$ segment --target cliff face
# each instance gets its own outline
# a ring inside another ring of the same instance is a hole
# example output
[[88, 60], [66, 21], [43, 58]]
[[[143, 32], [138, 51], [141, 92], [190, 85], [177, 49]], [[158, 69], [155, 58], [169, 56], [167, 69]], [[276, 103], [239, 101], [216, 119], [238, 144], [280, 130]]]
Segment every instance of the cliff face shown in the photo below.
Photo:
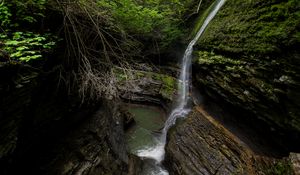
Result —
[[[127, 174], [128, 166], [128, 160], [123, 129], [123, 116], [119, 111], [117, 105], [111, 102], [104, 102], [99, 109], [90, 116], [84, 116], [88, 118], [81, 121], [77, 126], [73, 127], [68, 131], [46, 151], [42, 150], [41, 154], [44, 154], [45, 157], [37, 157], [37, 159], [41, 161], [39, 166], [34, 167], [39, 169], [31, 171], [36, 174], [82, 174], [89, 175], [100, 174], [98, 175], [107, 174], [118, 174], [123, 175]], [[31, 156], [26, 153], [25, 155]]]
[[124, 138], [123, 127], [123, 115], [119, 111], [118, 104], [103, 100], [87, 105], [82, 103], [76, 98], [76, 94], [69, 94], [63, 86], [58, 87], [57, 80], [58, 75], [55, 72], [48, 74], [41, 73], [30, 67], [22, 65], [2, 64], [0, 68], [1, 77], [0, 94], [0, 174], [95, 174], [119, 174], [126, 173], [128, 160]]
[[271, 130], [278, 136], [283, 137], [287, 140], [299, 140], [300, 126], [300, 71], [299, 67], [300, 61], [300, 55], [299, 51], [300, 41], [300, 2], [296, 0], [291, 0], [281, 1], [277, 0], [263, 1], [252, 1], [240, 0], [238, 1], [228, 0], [211, 22], [197, 45], [194, 54], [193, 74], [196, 85], [211, 97], [229, 104], [235, 108], [242, 109], [251, 116], [264, 122], [270, 127], [265, 130]]
[[[175, 127], [169, 131], [166, 148], [166, 158], [165, 162], [171, 173], [176, 175], [193, 174], [293, 174], [287, 158], [281, 158], [288, 155], [287, 151], [299, 151], [300, 129], [300, 86], [299, 71], [300, 55], [299, 51], [300, 41], [300, 2], [293, 0], [280, 1], [276, 0], [264, 1], [228, 0], [211, 22], [195, 47], [193, 65], [193, 80], [196, 87], [205, 95], [201, 105], [206, 106], [208, 101], [223, 106], [221, 111], [215, 105], [209, 110], [199, 106], [195, 107], [186, 119], [177, 123]], [[207, 12], [203, 12], [199, 20], [200, 24]], [[275, 156], [276, 150], [283, 152]], [[269, 146], [262, 144], [264, 142], [271, 145]], [[222, 112], [229, 111], [231, 115]], [[261, 141], [255, 137], [264, 138]], [[221, 123], [214, 118], [220, 119]]]

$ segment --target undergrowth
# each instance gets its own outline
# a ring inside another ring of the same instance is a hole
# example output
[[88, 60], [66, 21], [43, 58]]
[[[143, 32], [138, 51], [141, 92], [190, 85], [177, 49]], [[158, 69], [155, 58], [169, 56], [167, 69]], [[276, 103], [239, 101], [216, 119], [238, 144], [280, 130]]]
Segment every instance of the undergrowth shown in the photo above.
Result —
[[[2, 0], [0, 3], [0, 39], [0, 53], [1, 61], [8, 62], [12, 61], [22, 64], [30, 64], [35, 60], [51, 59], [51, 53], [56, 51], [57, 46], [64, 47], [65, 53], [62, 60], [62, 64], [59, 68], [60, 72], [60, 78], [59, 85], [63, 84], [67, 86], [71, 94], [76, 89], [83, 102], [90, 100], [102, 98], [104, 95], [108, 98], [113, 98], [117, 96], [117, 91], [115, 86], [116, 78], [112, 69], [115, 66], [121, 67], [125, 73], [132, 69], [144, 69], [137, 64], [142, 61], [147, 62], [145, 59], [145, 52], [152, 53], [159, 53], [161, 50], [166, 49], [183, 35], [184, 31], [181, 26], [186, 16], [193, 11], [195, 5], [199, 1], [191, 0], [148, 0], [144, 1], [134, 0], [51, 0], [26, 0], [22, 1], [16, 0]], [[60, 18], [56, 20], [52, 21], [48, 19], [49, 13], [53, 13]], [[54, 29], [48, 26], [62, 26]]]

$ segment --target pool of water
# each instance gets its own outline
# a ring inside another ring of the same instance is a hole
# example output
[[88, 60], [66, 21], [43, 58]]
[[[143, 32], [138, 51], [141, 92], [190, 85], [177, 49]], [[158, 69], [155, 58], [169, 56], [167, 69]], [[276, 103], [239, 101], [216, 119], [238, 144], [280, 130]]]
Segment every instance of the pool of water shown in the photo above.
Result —
[[137, 155], [140, 149], [141, 150], [142, 150], [146, 148], [152, 147], [157, 144], [158, 138], [160, 134], [161, 129], [164, 127], [164, 123], [166, 118], [166, 114], [163, 109], [160, 108], [155, 106], [137, 105], [132, 104], [128, 104], [124, 107], [133, 115], [136, 124], [130, 128], [126, 131], [126, 138], [129, 151], [133, 154]]

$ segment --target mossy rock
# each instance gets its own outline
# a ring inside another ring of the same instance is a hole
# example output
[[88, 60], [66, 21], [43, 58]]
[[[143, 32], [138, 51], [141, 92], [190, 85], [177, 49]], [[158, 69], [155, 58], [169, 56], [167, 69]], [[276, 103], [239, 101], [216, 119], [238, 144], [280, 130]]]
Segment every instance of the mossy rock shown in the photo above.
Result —
[[119, 87], [125, 86], [129, 82], [135, 82], [136, 86], [140, 87], [143, 91], [147, 91], [148, 95], [155, 96], [160, 96], [158, 97], [163, 99], [161, 100], [172, 101], [173, 97], [177, 89], [177, 79], [171, 76], [164, 74], [157, 73], [149, 71], [135, 70], [131, 70], [123, 71], [118, 68], [114, 68], [114, 72], [117, 78], [117, 82]]
[[289, 47], [294, 47], [300, 43], [300, 34], [299, 30], [300, 22], [300, 1], [296, 0], [289, 0], [281, 1], [277, 0], [261, 1], [254, 1], [240, 0], [236, 1], [232, 0], [227, 0], [225, 4], [211, 22], [198, 43], [199, 47], [207, 49], [212, 49], [225, 52], [240, 53], [244, 55], [248, 55], [252, 53], [259, 54], [271, 54], [283, 52]]
[[[211, 96], [217, 96], [236, 107], [244, 109], [254, 116], [268, 123], [273, 127], [277, 127], [295, 134], [299, 140], [300, 126], [300, 94], [299, 90], [300, 86], [300, 55], [299, 51], [300, 41], [300, 1], [296, 0], [287, 0], [281, 1], [277, 0], [259, 1], [237, 0], [239, 1], [228, 0], [210, 23], [195, 47], [194, 58], [194, 76], [199, 87], [204, 87], [207, 93]], [[195, 30], [200, 28], [198, 25]]]

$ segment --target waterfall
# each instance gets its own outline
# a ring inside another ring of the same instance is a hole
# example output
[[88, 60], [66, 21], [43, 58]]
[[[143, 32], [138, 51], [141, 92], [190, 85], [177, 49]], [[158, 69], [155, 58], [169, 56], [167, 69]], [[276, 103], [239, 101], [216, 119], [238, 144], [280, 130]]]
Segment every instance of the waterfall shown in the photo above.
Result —
[[165, 124], [165, 129], [164, 127], [165, 132], [174, 124], [175, 124], [177, 118], [181, 117], [185, 117], [186, 115], [190, 110], [188, 106], [187, 107], [188, 101], [188, 96], [190, 91], [189, 91], [191, 67], [191, 61], [192, 57], [193, 47], [199, 39], [203, 33], [210, 22], [214, 17], [225, 2], [225, 0], [218, 0], [217, 4], [207, 17], [199, 30], [194, 38], [189, 44], [185, 51], [182, 61], [181, 66], [181, 71], [179, 79], [178, 90], [179, 88], [178, 96], [178, 100], [177, 104], [173, 110]]
[[159, 166], [161, 161], [164, 159], [165, 152], [164, 148], [166, 143], [167, 132], [170, 127], [175, 124], [177, 118], [185, 117], [189, 113], [190, 109], [188, 105], [190, 89], [190, 83], [191, 63], [193, 47], [201, 36], [210, 22], [215, 16], [219, 10], [225, 2], [225, 0], [217, 0], [216, 4], [203, 23], [201, 27], [192, 41], [191, 41], [186, 49], [182, 59], [180, 77], [179, 77], [177, 102], [175, 105], [166, 122], [161, 135], [157, 140], [157, 144], [155, 147], [147, 148], [143, 149], [138, 152], [138, 156], [153, 159], [157, 162], [158, 169], [154, 172], [146, 174], [161, 175], [165, 175], [169, 174]]

